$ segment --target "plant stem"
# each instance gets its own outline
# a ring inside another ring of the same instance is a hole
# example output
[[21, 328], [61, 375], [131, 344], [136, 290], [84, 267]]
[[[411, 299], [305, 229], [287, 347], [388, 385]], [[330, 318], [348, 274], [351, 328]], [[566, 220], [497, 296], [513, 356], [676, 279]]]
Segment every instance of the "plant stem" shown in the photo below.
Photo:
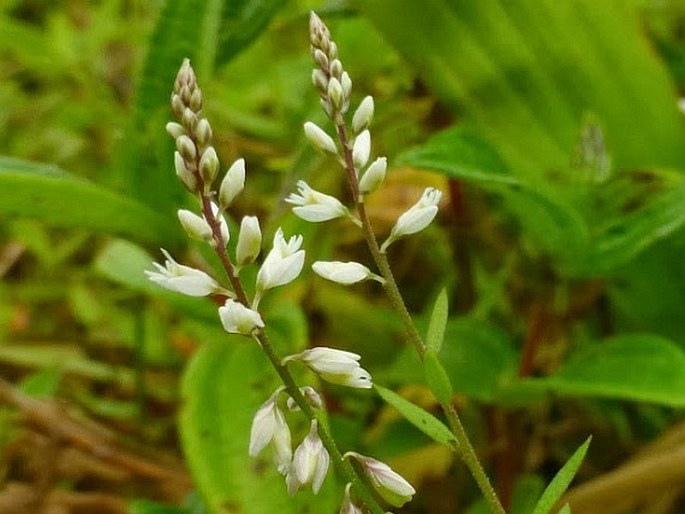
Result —
[[[338, 137], [342, 147], [344, 166], [353, 198], [357, 204], [358, 214], [362, 224], [363, 233], [373, 259], [385, 281], [384, 288], [392, 306], [400, 317], [411, 343], [422, 361], [426, 352], [426, 346], [407, 308], [391, 269], [385, 253], [381, 251], [367, 212], [360, 192], [351, 149], [344, 122], [337, 122], [336, 127]], [[493, 514], [504, 514], [505, 512], [470, 441], [456, 410], [452, 404], [439, 402], [442, 410], [458, 443], [457, 452], [469, 469]]]
[[[344, 477], [346, 482], [352, 482], [359, 496], [373, 514], [384, 514], [385, 512], [378, 503], [365, 481], [357, 472], [350, 462], [344, 458], [326, 424], [322, 422], [313, 408], [305, 398], [287, 367], [281, 364], [281, 358], [271, 344], [263, 328], [255, 336], [265, 354], [284, 384], [289, 395], [293, 399], [310, 421], [317, 420], [318, 424], [317, 430], [323, 444], [330, 456], [332, 462], [339, 474]], [[237, 274], [226, 249], [226, 244], [221, 235], [220, 223], [211, 208], [211, 200], [209, 194], [199, 194], [204, 216], [212, 229], [214, 242], [213, 247], [231, 284], [238, 301], [250, 309], [250, 304], [245, 290]]]

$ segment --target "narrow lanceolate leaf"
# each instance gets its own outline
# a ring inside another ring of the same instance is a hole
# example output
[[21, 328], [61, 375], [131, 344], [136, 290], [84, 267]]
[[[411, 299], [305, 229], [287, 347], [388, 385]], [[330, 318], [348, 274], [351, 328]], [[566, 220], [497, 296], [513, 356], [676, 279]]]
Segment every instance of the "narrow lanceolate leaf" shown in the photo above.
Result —
[[436, 300], [431, 316], [426, 338], [426, 344], [429, 349], [438, 354], [443, 343], [448, 316], [448, 299], [446, 290], [443, 288], [440, 292]]
[[568, 487], [574, 477], [584, 458], [592, 438], [589, 437], [576, 451], [556, 475], [544, 491], [535, 508], [532, 514], [548, 514], [561, 497]]
[[428, 385], [438, 400], [442, 404], [449, 404], [451, 401], [453, 390], [449, 377], [445, 369], [442, 365], [436, 353], [430, 348], [424, 355], [423, 362], [425, 378]]
[[456, 449], [457, 442], [448, 427], [428, 412], [407, 400], [390, 390], [378, 385], [373, 385], [379, 395], [388, 403], [394, 407], [401, 413], [404, 418], [438, 443], [444, 444], [452, 449]]
[[176, 228], [166, 218], [139, 202], [95, 184], [67, 173], [53, 166], [28, 162], [7, 158], [0, 158], [0, 218], [27, 218], [36, 219], [53, 226], [85, 229], [110, 234], [116, 234], [147, 243], [168, 244], [178, 239]]

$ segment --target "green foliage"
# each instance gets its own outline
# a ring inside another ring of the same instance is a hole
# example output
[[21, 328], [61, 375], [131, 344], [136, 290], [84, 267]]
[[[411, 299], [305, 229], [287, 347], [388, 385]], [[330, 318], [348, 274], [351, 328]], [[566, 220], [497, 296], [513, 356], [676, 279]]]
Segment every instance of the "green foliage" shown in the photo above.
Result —
[[437, 297], [430, 319], [426, 339], [426, 347], [436, 353], [440, 352], [444, 339], [445, 328], [447, 323], [449, 310], [447, 294], [446, 290], [442, 289]]

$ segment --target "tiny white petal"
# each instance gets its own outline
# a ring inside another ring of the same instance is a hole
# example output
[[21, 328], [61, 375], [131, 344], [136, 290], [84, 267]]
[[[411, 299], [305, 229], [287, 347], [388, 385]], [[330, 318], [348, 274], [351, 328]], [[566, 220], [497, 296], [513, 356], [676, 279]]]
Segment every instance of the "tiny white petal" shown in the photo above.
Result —
[[252, 335], [257, 330], [265, 327], [263, 321], [259, 313], [246, 307], [238, 301], [228, 299], [223, 307], [219, 307], [219, 313], [220, 319], [225, 330], [230, 333], [235, 333], [245, 335]]
[[364, 130], [355, 139], [353, 147], [353, 161], [356, 168], [359, 169], [365, 166], [369, 159], [371, 148], [371, 142], [370, 133], [368, 130]]
[[317, 261], [312, 264], [312, 269], [320, 276], [328, 280], [342, 284], [347, 285], [353, 284], [370, 278], [372, 274], [370, 270], [365, 266], [356, 262], [345, 262], [333, 261], [329, 262], [323, 261]]
[[438, 211], [438, 204], [442, 194], [439, 190], [432, 188], [427, 188], [418, 202], [399, 217], [388, 238], [380, 248], [383, 252], [390, 243], [402, 237], [416, 233], [427, 227], [435, 217]]
[[166, 250], [161, 249], [166, 258], [164, 266], [157, 263], [152, 263], [158, 271], [153, 271], [145, 270], [145, 273], [152, 282], [154, 282], [167, 289], [191, 296], [206, 296], [215, 293], [221, 289], [219, 285], [215, 280], [205, 273], [199, 270], [177, 263]]
[[298, 189], [298, 193], [293, 193], [288, 196], [285, 201], [296, 206], [292, 209], [296, 215], [306, 221], [315, 222], [326, 221], [348, 215], [348, 209], [335, 197], [322, 193], [313, 189], [304, 181], [298, 181], [297, 185]]
[[304, 265], [305, 251], [300, 249], [302, 242], [302, 236], [293, 236], [286, 242], [280, 227], [275, 234], [272, 249], [265, 259], [258, 273], [257, 280], [257, 291], [264, 291], [268, 289], [289, 283], [299, 275]]

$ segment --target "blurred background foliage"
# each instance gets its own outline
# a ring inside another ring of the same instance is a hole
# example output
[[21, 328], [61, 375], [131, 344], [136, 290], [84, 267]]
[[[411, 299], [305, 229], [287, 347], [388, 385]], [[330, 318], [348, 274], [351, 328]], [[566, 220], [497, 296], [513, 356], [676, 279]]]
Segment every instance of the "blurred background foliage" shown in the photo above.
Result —
[[[306, 119], [325, 124], [310, 79], [307, 19], [312, 8], [330, 25], [358, 100], [370, 93], [376, 100], [373, 154], [389, 156], [390, 172], [384, 188], [368, 200], [376, 231], [382, 236], [428, 184], [446, 192], [437, 226], [394, 246], [389, 253], [408, 303], [421, 323], [442, 286], [449, 291], [451, 314], [441, 358], [457, 391], [455, 401], [499, 492], [512, 514], [528, 514], [545, 484], [589, 433], [594, 441], [568, 498], [574, 513], [676, 513], [685, 511], [685, 259], [685, 130], [677, 99], [685, 87], [685, 1], [383, 0], [346, 1], [282, 0], [143, 1], [139, 0], [4, 0], [0, 7], [0, 383], [1, 513], [208, 513], [335, 512], [343, 488], [330, 476], [318, 498], [304, 492], [292, 501], [266, 461], [247, 458], [249, 426], [254, 412], [276, 381], [257, 348], [222, 332], [213, 303], [167, 294], [147, 282], [142, 273], [162, 245], [196, 266], [218, 270], [209, 251], [185, 241], [173, 211], [191, 202], [173, 176], [173, 144], [164, 131], [172, 82], [183, 57], [193, 58], [205, 96], [205, 109], [224, 168], [240, 156], [248, 162], [248, 188], [231, 211], [233, 226], [245, 214], [258, 214], [269, 239], [277, 226], [304, 235], [308, 258], [368, 261], [359, 233], [344, 223], [309, 225], [292, 216], [283, 201], [299, 179], [345, 199], [349, 195], [337, 166], [308, 148], [300, 128]], [[404, 346], [401, 328], [376, 285], [345, 288], [325, 283], [306, 272], [297, 283], [264, 299], [264, 314], [281, 353], [327, 344], [361, 353], [375, 380], [438, 415], [412, 352]], [[420, 494], [402, 512], [485, 512], [472, 481], [452, 453], [427, 439], [375, 396], [324, 385], [331, 425], [342, 446], [386, 459], [417, 486]]]

